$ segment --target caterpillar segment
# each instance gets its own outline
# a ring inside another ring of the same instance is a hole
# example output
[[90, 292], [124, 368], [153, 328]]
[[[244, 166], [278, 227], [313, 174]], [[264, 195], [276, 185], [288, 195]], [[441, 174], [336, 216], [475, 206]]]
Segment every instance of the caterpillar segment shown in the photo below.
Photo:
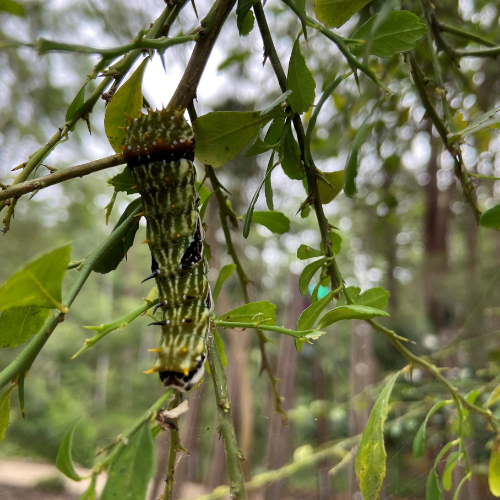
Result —
[[195, 187], [196, 173], [193, 163], [195, 145], [193, 132], [179, 110], [163, 109], [131, 120], [123, 150], [123, 155], [133, 174], [137, 190], [141, 194], [144, 214], [147, 221], [147, 238], [144, 243], [149, 245], [152, 259], [151, 274], [142, 282], [155, 278], [160, 299], [153, 312], [162, 309], [162, 320], [150, 324], [161, 326], [161, 338], [159, 347], [150, 350], [158, 355], [155, 365], [145, 373], [158, 372], [163, 386], [183, 392], [191, 389], [203, 377], [206, 354], [206, 341], [210, 326], [210, 317], [213, 307], [211, 293], [207, 278], [208, 267], [203, 248], [204, 233], [198, 211], [199, 197]]

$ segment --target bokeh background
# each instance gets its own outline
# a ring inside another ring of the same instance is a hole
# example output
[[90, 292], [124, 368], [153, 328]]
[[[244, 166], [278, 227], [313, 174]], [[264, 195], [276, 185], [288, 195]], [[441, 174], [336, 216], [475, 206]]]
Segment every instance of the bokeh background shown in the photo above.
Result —
[[[430, 124], [416, 94], [403, 55], [387, 60], [373, 58], [373, 63], [396, 96], [372, 116], [372, 126], [360, 153], [357, 197], [350, 199], [342, 194], [324, 208], [330, 223], [339, 229], [343, 242], [337, 261], [347, 284], [365, 289], [382, 285], [392, 293], [385, 325], [417, 343], [411, 349], [450, 369], [445, 373], [464, 393], [474, 388], [484, 391], [483, 402], [500, 374], [499, 233], [477, 227], [453, 176], [453, 163]], [[90, 335], [82, 326], [111, 322], [141, 305], [151, 286], [139, 283], [149, 270], [150, 261], [142, 226], [126, 261], [108, 275], [92, 274], [66, 317], [35, 362], [26, 383], [26, 418], [23, 422], [15, 395], [12, 400], [11, 424], [0, 447], [0, 464], [15, 463], [24, 478], [9, 482], [7, 473], [0, 475], [0, 498], [78, 498], [52, 469], [40, 479], [35, 473], [37, 464], [53, 464], [62, 435], [78, 417], [73, 456], [79, 465], [90, 468], [96, 451], [106, 445], [156, 400], [163, 391], [156, 379], [142, 374], [154, 359], [147, 349], [155, 346], [157, 333], [143, 317], [111, 335], [71, 362], [70, 358]], [[399, 353], [368, 325], [354, 321], [337, 323], [323, 337], [297, 354], [292, 339], [271, 334], [267, 347], [289, 417], [288, 427], [275, 412], [255, 336], [250, 332], [221, 332], [228, 362], [226, 369], [238, 439], [247, 460], [244, 465], [246, 477], [286, 464], [322, 445], [359, 434], [387, 374], [406, 365]], [[31, 49], [0, 50], [0, 181], [7, 184], [16, 176], [10, 171], [43, 144], [64, 121], [66, 110], [98, 59], [92, 56], [54, 53], [40, 57]], [[106, 181], [124, 167], [118, 167], [41, 190], [32, 200], [20, 199], [9, 232], [0, 239], [0, 282], [30, 258], [53, 247], [71, 242], [73, 261], [85, 257], [107, 236], [132, 197], [120, 193], [108, 227], [103, 212], [113, 193]], [[304, 218], [296, 212], [306, 196], [302, 182], [289, 180], [278, 168], [272, 177], [276, 208], [291, 218], [291, 232], [278, 236], [255, 224], [247, 241], [241, 237], [241, 224], [232, 234], [251, 283], [251, 300], [268, 299], [278, 305], [278, 323], [294, 328], [300, 313], [311, 301], [298, 293], [298, 277], [306, 262], [296, 259], [296, 249], [303, 243], [318, 248], [320, 239], [314, 213]], [[100, 47], [122, 45], [155, 19], [164, 7], [163, 1], [55, 0], [25, 2], [25, 18], [0, 13], [0, 38], [31, 42], [40, 37]], [[387, 428], [388, 473], [381, 499], [420, 499], [425, 497], [425, 478], [438, 451], [456, 430], [455, 414], [445, 409], [430, 419], [426, 457], [412, 459], [411, 444], [416, 431], [434, 401], [446, 396], [442, 388], [417, 368], [411, 378], [401, 378], [393, 391]], [[281, 94], [268, 61], [263, 64], [262, 42], [257, 29], [240, 39], [233, 12], [222, 31], [198, 90], [197, 111], [262, 109]], [[177, 468], [176, 495], [181, 499], [226, 483], [223, 448], [218, 433], [212, 384], [207, 375], [203, 386], [189, 397], [190, 412], [181, 418], [181, 438], [192, 455], [182, 458]], [[379, 96], [379, 90], [362, 76], [359, 89], [352, 77], [341, 84], [320, 113], [311, 151], [320, 170], [333, 171], [344, 168], [353, 136]], [[458, 124], [500, 104], [500, 74], [496, 60], [462, 59], [460, 70], [443, 57], [448, 96]], [[339, 460], [326, 460], [261, 489], [260, 499], [361, 499], [350, 466], [331, 477], [327, 473]], [[104, 100], [91, 115], [92, 136], [83, 122], [44, 162], [52, 167], [63, 168], [113, 154], [103, 130]], [[237, 213], [244, 214], [267, 166], [268, 155], [250, 158], [241, 155], [217, 171]], [[436, 1], [443, 18], [500, 42], [498, 3], [485, 0]], [[143, 94], [155, 108], [167, 103], [189, 59], [190, 45], [168, 49], [165, 72], [158, 57], [147, 67]], [[334, 45], [310, 29], [309, 42], [301, 47], [320, 91], [348, 67]], [[464, 139], [463, 154], [466, 167], [477, 174], [500, 176], [500, 136], [492, 129]], [[468, 444], [476, 473], [460, 498], [474, 500], [489, 498], [486, 476], [491, 434], [470, 415]], [[294, 15], [276, 0], [269, 0], [264, 7], [284, 69], [300, 26]], [[208, 225], [207, 241], [211, 248], [210, 277], [213, 284], [221, 267], [230, 262], [213, 197], [205, 219]], [[484, 210], [500, 202], [500, 181], [477, 181], [478, 205]], [[235, 277], [230, 278], [218, 299], [218, 314], [244, 303]], [[379, 9], [381, 2], [373, 1], [338, 31], [346, 37]], [[171, 32], [189, 31], [199, 23], [191, 6], [186, 7]], [[156, 439], [160, 466], [150, 498], [155, 499], [162, 484], [165, 436]], [[424, 41], [417, 48], [418, 61], [430, 77], [432, 71]], [[0, 367], [5, 367], [24, 347], [0, 350]], [[400, 6], [421, 15], [419, 2], [403, 1]], [[195, 3], [201, 19], [211, 2], [199, 0]], [[67, 287], [77, 271], [69, 270], [63, 286]], [[256, 209], [267, 209], [262, 198]], [[37, 176], [49, 173], [40, 166]], [[458, 467], [454, 482], [462, 477]]]

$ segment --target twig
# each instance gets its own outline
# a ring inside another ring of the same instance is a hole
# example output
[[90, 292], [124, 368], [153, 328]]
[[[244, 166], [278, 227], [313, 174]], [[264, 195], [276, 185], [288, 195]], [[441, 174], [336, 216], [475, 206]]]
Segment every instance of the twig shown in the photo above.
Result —
[[[180, 440], [178, 426], [178, 418], [174, 418], [170, 427], [170, 432], [169, 453], [167, 466], [166, 481], [162, 500], [172, 500], [173, 489], [176, 457], [179, 449]], [[179, 393], [176, 393], [176, 396], [170, 404], [170, 407], [174, 407], [178, 405], [180, 400]]]
[[10, 186], [0, 192], [0, 201], [12, 198], [18, 198], [23, 195], [33, 191], [38, 190], [78, 177], [82, 177], [98, 171], [113, 167], [125, 163], [122, 155], [113, 155], [107, 157], [65, 169], [58, 170], [51, 174], [28, 181]]
[[[28, 371], [41, 350], [59, 323], [63, 322], [66, 314], [61, 312], [50, 319], [23, 350], [0, 374], [0, 389], [24, 372]], [[63, 299], [63, 303], [68, 309], [74, 301], [99, 259], [118, 241], [125, 237], [137, 221], [136, 215], [143, 209], [137, 208], [134, 212], [99, 245], [87, 258], [83, 264], [80, 272]]]
[[187, 108], [196, 96], [197, 88], [213, 47], [223, 25], [237, 0], [216, 0], [208, 14], [201, 22], [201, 29], [199, 32], [199, 40], [196, 44], [184, 73], [170, 101], [169, 106]]
[[223, 440], [226, 457], [227, 471], [230, 485], [229, 487], [231, 499], [236, 500], [246, 500], [246, 495], [243, 472], [242, 473], [241, 462], [244, 458], [238, 446], [231, 414], [231, 408], [226, 379], [221, 360], [214, 339], [213, 333], [210, 332], [207, 340], [208, 352], [208, 359], [216, 396], [219, 425], [219, 429]]
[[169, 47], [194, 41], [198, 41], [198, 35], [189, 35], [185, 36], [180, 36], [171, 38], [165, 37], [155, 40], [147, 39], [142, 37], [135, 41], [122, 46], [108, 49], [102, 49], [79, 45], [62, 43], [41, 38], [32, 46], [37, 49], [39, 54], [42, 55], [48, 52], [69, 52], [85, 54], [99, 54], [105, 59], [112, 60], [133, 50], [148, 50], [152, 49], [161, 52], [165, 51]]
[[454, 161], [454, 173], [460, 182], [464, 196], [472, 211], [478, 224], [481, 213], [474, 200], [472, 195], [474, 188], [468, 176], [462, 160], [461, 153], [453, 144], [449, 144], [447, 138], [449, 131], [443, 121], [439, 116], [428, 98], [422, 76], [422, 72], [417, 64], [413, 54], [410, 53], [409, 57], [412, 77], [418, 94], [427, 114], [436, 128], [442, 140], [445, 147], [453, 157]]

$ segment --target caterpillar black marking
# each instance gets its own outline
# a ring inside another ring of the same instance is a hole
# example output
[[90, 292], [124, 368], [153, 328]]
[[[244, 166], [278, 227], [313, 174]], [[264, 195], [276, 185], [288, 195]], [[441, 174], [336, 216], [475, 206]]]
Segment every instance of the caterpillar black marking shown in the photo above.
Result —
[[180, 112], [172, 109], [162, 109], [131, 121], [123, 151], [124, 157], [133, 174], [136, 186], [142, 198], [144, 215], [147, 221], [147, 240], [152, 256], [151, 274], [143, 282], [155, 278], [160, 300], [154, 309], [162, 308], [163, 319], [150, 324], [161, 326], [161, 340], [158, 348], [150, 350], [157, 353], [155, 365], [145, 373], [158, 372], [163, 386], [183, 392], [191, 389], [203, 377], [206, 354], [206, 340], [210, 327], [210, 315], [213, 303], [207, 278], [208, 264], [204, 256], [203, 240], [204, 234], [198, 211], [199, 197], [195, 187], [196, 173], [193, 163], [195, 146], [194, 135], [191, 128]]

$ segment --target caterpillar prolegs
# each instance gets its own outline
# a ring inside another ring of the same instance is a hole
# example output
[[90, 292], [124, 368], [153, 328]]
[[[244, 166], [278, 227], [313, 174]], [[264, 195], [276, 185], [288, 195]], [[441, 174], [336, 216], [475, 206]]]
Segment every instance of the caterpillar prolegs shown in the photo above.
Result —
[[128, 166], [132, 171], [137, 189], [141, 195], [144, 214], [147, 221], [147, 239], [152, 257], [151, 274], [144, 281], [155, 278], [160, 300], [155, 309], [162, 308], [163, 320], [151, 324], [161, 326], [162, 333], [159, 347], [151, 351], [158, 353], [156, 363], [147, 373], [158, 372], [163, 386], [174, 388], [182, 392], [189, 390], [200, 380], [204, 372], [204, 362], [206, 355], [206, 340], [210, 327], [210, 315], [212, 308], [212, 299], [207, 277], [208, 267], [203, 248], [204, 233], [198, 212], [199, 198], [195, 187], [196, 173], [193, 163], [195, 146], [194, 135], [190, 126], [178, 111], [165, 109], [147, 114], [132, 121], [124, 147], [124, 156]]

